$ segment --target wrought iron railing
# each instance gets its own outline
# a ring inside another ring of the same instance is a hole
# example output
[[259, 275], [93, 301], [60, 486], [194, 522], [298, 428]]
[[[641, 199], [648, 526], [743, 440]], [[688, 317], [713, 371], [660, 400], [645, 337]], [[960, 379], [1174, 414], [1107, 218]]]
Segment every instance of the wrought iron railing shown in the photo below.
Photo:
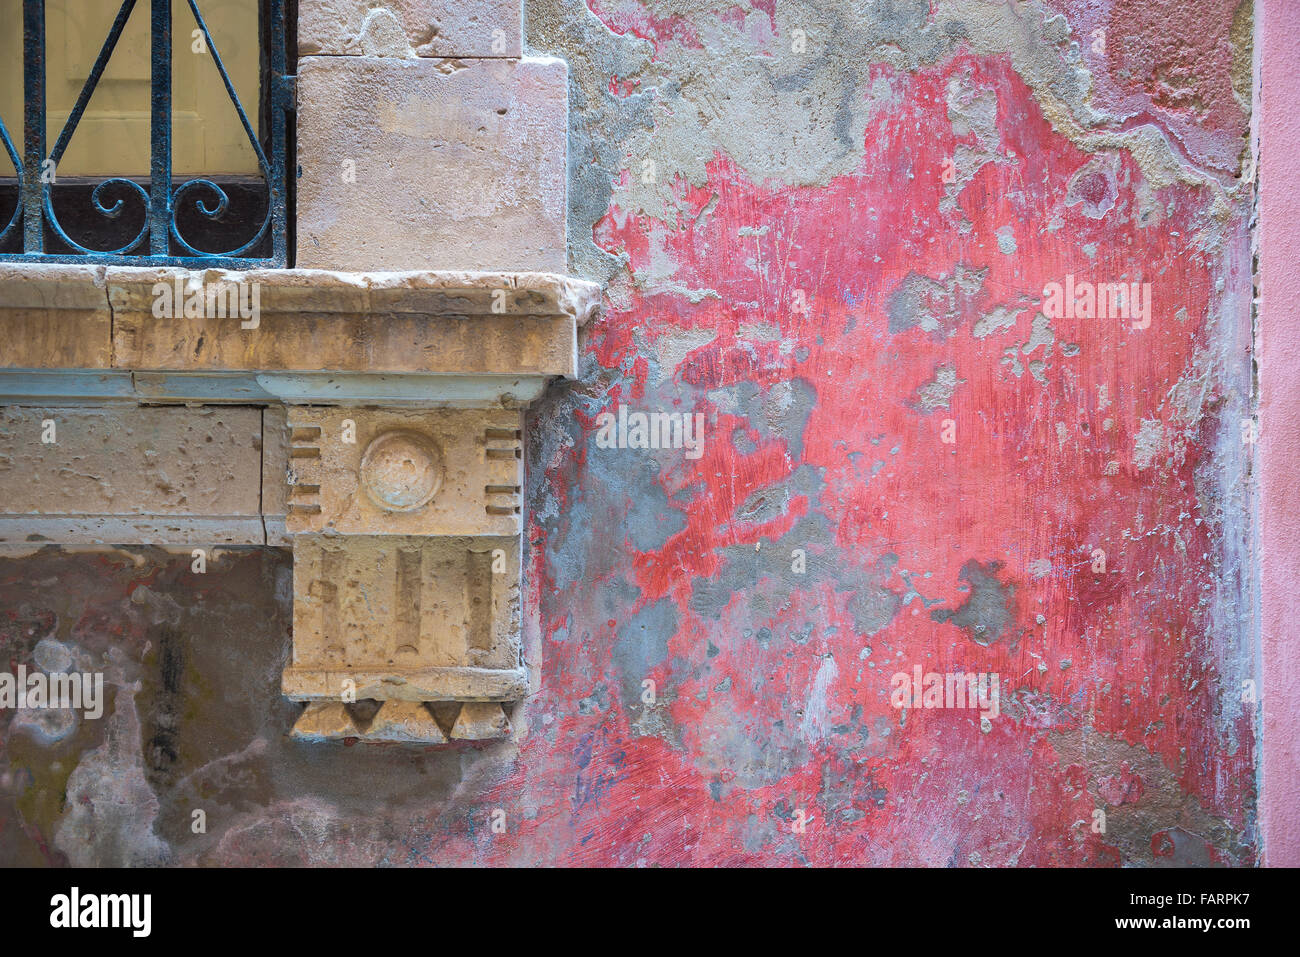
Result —
[[[124, 0], [75, 103], [51, 150], [46, 150], [46, 37], [45, 0], [23, 0], [23, 50], [24, 124], [21, 154], [0, 117], [0, 141], [16, 171], [17, 201], [7, 218], [0, 207], [0, 260], [32, 260], [46, 262], [108, 262], [124, 265], [173, 265], [234, 268], [286, 265], [288, 248], [287, 113], [293, 110], [293, 77], [286, 74], [286, 0], [261, 0], [262, 81], [260, 134], [252, 127], [196, 0], [186, 1], [258, 162], [265, 196], [255, 212], [237, 217], [246, 228], [233, 247], [211, 250], [213, 235], [231, 237], [231, 228], [209, 231], [201, 238], [190, 231], [206, 223], [222, 223], [232, 211], [228, 190], [210, 178], [172, 178], [172, 0], [141, 0], [151, 19], [150, 171], [147, 180], [123, 175], [106, 178], [93, 187], [88, 198], [95, 216], [118, 221], [128, 201], [143, 204], [143, 225], [130, 239], [110, 243], [116, 248], [96, 249], [93, 235], [73, 239], [56, 213], [55, 193], [64, 188], [47, 171], [57, 168], [138, 0]], [[244, 202], [263, 199], [246, 187], [238, 195]]]

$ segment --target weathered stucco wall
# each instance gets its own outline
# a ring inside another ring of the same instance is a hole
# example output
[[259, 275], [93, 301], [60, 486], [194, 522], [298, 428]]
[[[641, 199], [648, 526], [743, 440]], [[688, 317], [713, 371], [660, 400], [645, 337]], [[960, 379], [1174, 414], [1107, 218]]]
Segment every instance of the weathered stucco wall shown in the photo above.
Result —
[[[12, 667], [52, 655], [103, 664], [111, 698], [104, 720], [36, 723], [6, 711], [0, 766], [0, 859], [18, 862], [1108, 865], [1254, 863], [1256, 735], [1252, 490], [1251, 213], [1249, 2], [755, 2], [533, 0], [525, 7], [527, 47], [569, 61], [569, 272], [608, 284], [606, 311], [584, 332], [581, 381], [552, 391], [531, 417], [526, 637], [538, 691], [512, 713], [512, 741], [433, 748], [293, 744], [283, 738], [295, 711], [277, 689], [288, 648], [289, 559], [276, 550], [229, 550], [194, 577], [187, 556], [147, 549], [91, 554], [47, 550], [0, 561], [0, 646]], [[997, 674], [1000, 711], [893, 706], [893, 677], [914, 672]], [[604, 448], [597, 417], [617, 410], [703, 414], [700, 448]], [[1043, 288], [1070, 284], [1150, 283], [1150, 313], [1050, 315]]]

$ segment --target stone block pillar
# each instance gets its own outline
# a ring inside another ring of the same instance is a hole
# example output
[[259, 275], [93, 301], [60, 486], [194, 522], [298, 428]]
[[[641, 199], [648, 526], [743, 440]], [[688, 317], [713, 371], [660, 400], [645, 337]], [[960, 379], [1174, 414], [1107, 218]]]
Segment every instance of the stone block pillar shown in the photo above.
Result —
[[[283, 693], [305, 705], [291, 733], [304, 740], [351, 739], [429, 743], [497, 738], [510, 734], [509, 708], [530, 690], [522, 643], [525, 410], [554, 378], [576, 376], [577, 330], [597, 309], [599, 289], [561, 275], [566, 266], [567, 68], [561, 60], [522, 57], [520, 0], [300, 0], [297, 104], [296, 269], [236, 271], [17, 263], [0, 266], [0, 340], [15, 342], [0, 361], [0, 544], [250, 543], [292, 548], [295, 562], [292, 654], [282, 680]], [[188, 308], [189, 298], [228, 284], [253, 287], [256, 316]], [[61, 429], [63, 445], [43, 446], [40, 429], [49, 420]], [[157, 309], [161, 289], [176, 308]]]

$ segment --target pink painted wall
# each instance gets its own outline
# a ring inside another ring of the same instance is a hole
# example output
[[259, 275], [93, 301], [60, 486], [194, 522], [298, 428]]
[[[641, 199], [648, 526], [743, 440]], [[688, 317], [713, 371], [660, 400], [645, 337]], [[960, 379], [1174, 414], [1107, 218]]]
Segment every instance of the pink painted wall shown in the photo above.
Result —
[[1257, 118], [1260, 188], [1258, 246], [1261, 279], [1257, 340], [1259, 362], [1260, 474], [1261, 497], [1260, 516], [1263, 743], [1260, 815], [1265, 863], [1272, 866], [1300, 866], [1300, 646], [1296, 639], [1296, 622], [1300, 620], [1300, 461], [1300, 375], [1300, 318], [1297, 307], [1300, 302], [1300, 192], [1300, 114], [1295, 107], [1300, 93], [1300, 35], [1295, 30], [1300, 4], [1294, 0], [1273, 0], [1257, 7], [1256, 34], [1260, 46]]

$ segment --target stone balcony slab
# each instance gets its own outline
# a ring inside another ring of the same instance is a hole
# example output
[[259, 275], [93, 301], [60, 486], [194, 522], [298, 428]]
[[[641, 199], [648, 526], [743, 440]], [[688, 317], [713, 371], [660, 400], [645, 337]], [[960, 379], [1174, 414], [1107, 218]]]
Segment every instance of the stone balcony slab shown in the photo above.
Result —
[[[364, 400], [383, 404], [431, 406], [518, 405], [534, 400], [551, 378], [575, 376], [577, 330], [598, 308], [598, 286], [555, 274], [439, 271], [351, 273], [304, 269], [239, 271], [64, 265], [0, 264], [0, 369], [11, 370], [0, 381], [0, 402], [83, 401], [346, 404]], [[239, 302], [256, 307], [257, 316], [241, 316]]]

